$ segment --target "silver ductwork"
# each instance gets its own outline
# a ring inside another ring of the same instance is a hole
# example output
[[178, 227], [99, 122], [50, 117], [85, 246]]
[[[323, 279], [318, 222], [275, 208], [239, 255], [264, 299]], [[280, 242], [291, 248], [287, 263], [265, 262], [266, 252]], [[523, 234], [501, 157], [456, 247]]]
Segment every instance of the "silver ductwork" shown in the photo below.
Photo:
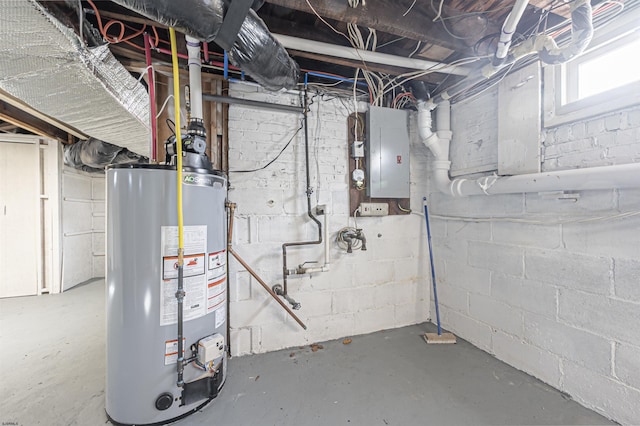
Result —
[[75, 128], [88, 135], [128, 149], [141, 155], [149, 155], [149, 99], [146, 91], [113, 56], [106, 45], [90, 48], [86, 47], [72, 30], [61, 23], [34, 0], [1, 0], [0, 9], [0, 88], [37, 110]]

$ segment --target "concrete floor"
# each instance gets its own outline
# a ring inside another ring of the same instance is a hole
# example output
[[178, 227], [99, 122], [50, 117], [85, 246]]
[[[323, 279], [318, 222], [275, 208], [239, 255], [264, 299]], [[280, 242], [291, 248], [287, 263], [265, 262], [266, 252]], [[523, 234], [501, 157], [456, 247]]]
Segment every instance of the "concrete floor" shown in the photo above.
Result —
[[[605, 418], [579, 405], [552, 388], [529, 376], [512, 368], [462, 340], [456, 345], [426, 345], [420, 336], [433, 325], [425, 324], [354, 337], [351, 344], [345, 345], [340, 341], [325, 342], [323, 349], [313, 352], [308, 346], [259, 355], [234, 358], [230, 362], [227, 382], [220, 396], [207, 408], [178, 423], [182, 426], [207, 424], [228, 425], [335, 425], [510, 424], [613, 424]], [[3, 344], [0, 353], [0, 423], [16, 425], [100, 425], [106, 422], [104, 411], [104, 282], [100, 280], [81, 286], [61, 295], [4, 299], [0, 300], [0, 337]]]

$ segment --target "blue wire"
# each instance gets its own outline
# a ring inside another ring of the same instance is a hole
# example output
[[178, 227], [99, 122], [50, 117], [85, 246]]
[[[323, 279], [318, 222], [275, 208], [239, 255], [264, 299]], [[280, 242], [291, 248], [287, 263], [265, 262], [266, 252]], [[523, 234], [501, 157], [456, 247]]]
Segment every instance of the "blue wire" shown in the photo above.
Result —
[[[308, 79], [308, 75], [325, 78], [328, 79], [337, 81], [341, 81], [349, 83], [354, 83], [354, 80], [321, 73], [310, 71], [306, 73], [305, 78], [305, 84], [307, 83]], [[368, 87], [366, 83], [364, 82], [357, 81], [356, 84], [359, 85], [363, 86]]]
[[433, 286], [434, 298], [436, 313], [437, 326], [438, 336], [442, 335], [441, 324], [440, 320], [439, 307], [437, 292], [436, 280], [434, 263], [433, 256], [431, 237], [430, 227], [428, 213], [428, 208], [426, 202], [426, 197], [423, 197], [425, 219], [427, 231], [428, 241], [429, 256], [430, 258], [431, 274]]
[[224, 79], [227, 80], [228, 78], [228, 57], [226, 49], [224, 52]]

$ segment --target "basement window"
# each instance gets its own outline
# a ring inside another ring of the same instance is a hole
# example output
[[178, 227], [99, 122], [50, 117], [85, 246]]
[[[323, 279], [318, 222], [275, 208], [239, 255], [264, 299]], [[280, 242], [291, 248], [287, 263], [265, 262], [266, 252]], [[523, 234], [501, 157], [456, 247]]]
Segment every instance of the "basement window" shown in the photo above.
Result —
[[544, 72], [544, 126], [550, 127], [599, 115], [640, 103], [640, 75], [635, 64], [640, 56], [640, 31], [635, 21], [639, 14], [634, 12], [631, 16], [622, 16], [619, 20], [620, 25], [596, 34], [589, 49], [582, 55], [564, 64], [545, 67]]
[[576, 73], [577, 87], [576, 93], [572, 93], [577, 100], [585, 99], [635, 82], [640, 81], [640, 73], [635, 66], [631, 66], [630, 60], [635, 60], [640, 53], [640, 37], [627, 43], [624, 43], [620, 46], [611, 48], [608, 52], [580, 61], [572, 67]]

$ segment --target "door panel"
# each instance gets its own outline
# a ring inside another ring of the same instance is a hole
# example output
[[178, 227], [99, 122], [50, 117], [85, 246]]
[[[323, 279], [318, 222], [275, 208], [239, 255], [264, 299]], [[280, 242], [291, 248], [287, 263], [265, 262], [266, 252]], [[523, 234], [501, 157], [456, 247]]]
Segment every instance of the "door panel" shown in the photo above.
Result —
[[40, 246], [39, 217], [40, 204], [38, 186], [40, 177], [39, 158], [39, 145], [35, 143], [17, 143], [0, 141], [0, 297], [7, 297], [33, 295], [38, 294], [38, 251]]

